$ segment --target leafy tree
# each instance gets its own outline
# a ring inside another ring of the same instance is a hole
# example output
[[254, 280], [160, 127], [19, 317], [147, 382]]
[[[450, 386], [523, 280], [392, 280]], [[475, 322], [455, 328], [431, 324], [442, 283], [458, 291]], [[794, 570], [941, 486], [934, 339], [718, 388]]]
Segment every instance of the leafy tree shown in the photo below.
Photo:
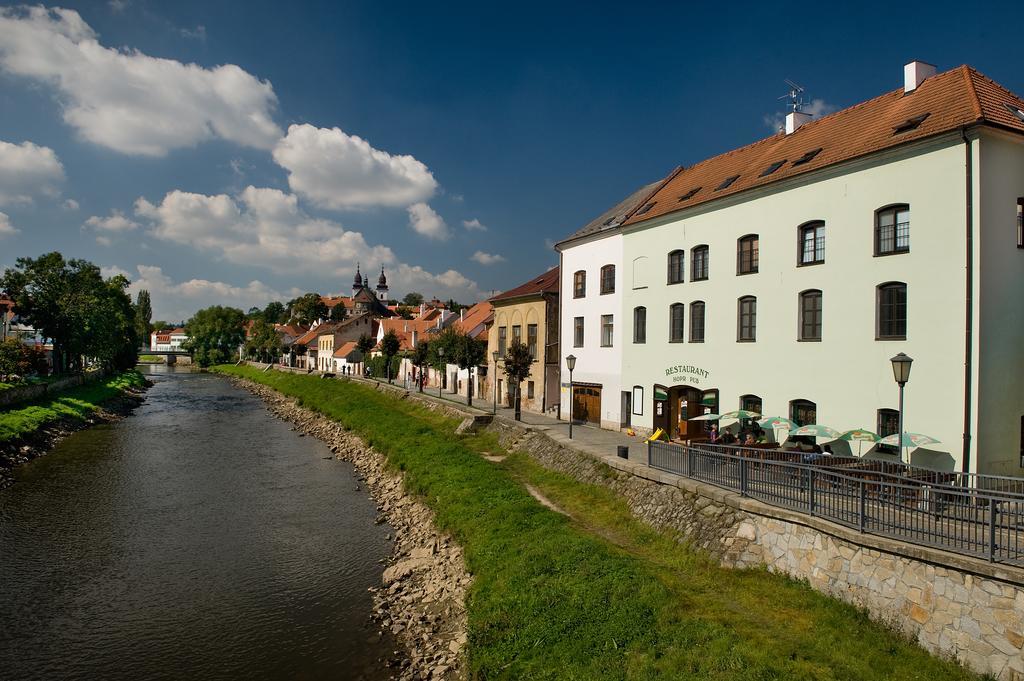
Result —
[[151, 324], [151, 329], [154, 331], [158, 331], [166, 329], [171, 328], [171, 326], [168, 322], [161, 320], [154, 320]]
[[414, 318], [414, 312], [413, 308], [403, 305], [399, 305], [396, 310], [396, 312], [400, 318], [408, 320]]
[[424, 368], [430, 364], [431, 341], [421, 340], [417, 344], [413, 349], [410, 358], [411, 362], [417, 369], [417, 377], [418, 391], [423, 393], [423, 376]]
[[0, 380], [9, 380], [14, 376], [24, 377], [31, 374], [45, 375], [48, 369], [48, 365], [45, 351], [39, 347], [26, 345], [17, 338], [10, 337], [0, 343]]
[[185, 325], [185, 330], [189, 337], [182, 347], [190, 352], [200, 366], [207, 366], [228, 361], [245, 341], [244, 324], [246, 320], [243, 312], [239, 309], [220, 306], [212, 306], [198, 311]]
[[147, 343], [152, 330], [151, 321], [152, 314], [151, 299], [148, 290], [143, 289], [138, 292], [136, 299], [135, 309], [136, 317], [136, 332], [138, 337], [143, 343]]
[[515, 341], [507, 349], [504, 361], [504, 372], [510, 384], [515, 384], [515, 420], [521, 420], [521, 383], [528, 377], [533, 360], [527, 346], [521, 342]]
[[451, 298], [446, 302], [446, 306], [452, 313], [457, 313], [466, 308], [467, 306], [460, 304]]
[[254, 357], [264, 362], [273, 362], [275, 358], [280, 356], [282, 346], [280, 337], [271, 324], [261, 318], [253, 323], [245, 343], [245, 351], [247, 356]]
[[424, 297], [421, 293], [415, 292], [408, 292], [402, 300], [403, 305], [411, 307], [417, 307], [424, 302]]
[[287, 313], [284, 305], [280, 302], [276, 301], [272, 301], [263, 309], [263, 318], [267, 323], [272, 324], [284, 323], [287, 318]]
[[290, 312], [290, 317], [293, 322], [305, 325], [309, 325], [318, 320], [327, 318], [328, 314], [328, 308], [319, 295], [311, 292], [290, 301], [288, 305]]
[[366, 334], [362, 334], [357, 341], [356, 347], [360, 352], [364, 358], [369, 356], [370, 351], [376, 346], [376, 339]]
[[246, 318], [250, 320], [263, 319], [263, 312], [260, 308], [256, 306], [252, 306], [246, 313]]
[[389, 384], [392, 382], [392, 374], [390, 370], [390, 366], [392, 358], [396, 357], [400, 349], [400, 341], [396, 333], [393, 329], [387, 331], [384, 335], [381, 341], [381, 351], [389, 366], [388, 377]]
[[469, 379], [467, 389], [467, 405], [472, 406], [473, 389], [472, 384], [472, 368], [477, 367], [486, 359], [486, 342], [474, 339], [459, 328], [454, 326], [449, 326], [444, 329], [432, 343], [444, 349], [444, 362], [457, 365], [460, 369], [469, 370]]
[[329, 318], [332, 321], [343, 321], [347, 316], [347, 308], [340, 302], [330, 309]]

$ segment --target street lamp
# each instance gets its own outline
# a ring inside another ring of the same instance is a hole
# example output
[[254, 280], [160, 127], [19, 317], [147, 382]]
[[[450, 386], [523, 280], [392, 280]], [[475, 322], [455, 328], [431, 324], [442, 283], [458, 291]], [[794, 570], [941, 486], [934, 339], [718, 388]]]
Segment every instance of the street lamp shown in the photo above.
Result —
[[441, 399], [442, 380], [444, 373], [446, 364], [445, 366], [443, 359], [445, 353], [443, 347], [439, 347], [437, 352], [439, 360], [440, 367], [439, 372], [441, 374], [438, 378], [438, 387], [439, 391], [438, 395]]
[[899, 422], [898, 441], [901, 463], [903, 459], [904, 419], [904, 386], [909, 380], [913, 359], [902, 352], [891, 358], [891, 362], [895, 381], [896, 381], [899, 387]]
[[494, 365], [494, 372], [492, 378], [494, 399], [492, 411], [492, 414], [496, 415], [497, 397], [497, 366], [499, 354], [497, 350], [491, 352]]
[[573, 415], [574, 400], [573, 389], [573, 382], [572, 375], [576, 361], [576, 357], [570, 354], [570, 355], [566, 357], [566, 363], [569, 373], [570, 402], [569, 409], [569, 438], [572, 439]]

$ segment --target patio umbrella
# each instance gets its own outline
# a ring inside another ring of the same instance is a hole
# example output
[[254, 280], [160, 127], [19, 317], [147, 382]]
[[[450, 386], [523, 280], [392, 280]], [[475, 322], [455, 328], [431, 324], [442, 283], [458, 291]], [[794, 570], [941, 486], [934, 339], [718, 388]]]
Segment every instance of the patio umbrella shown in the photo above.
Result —
[[781, 429], [784, 428], [788, 430], [797, 426], [794, 422], [787, 418], [779, 416], [774, 416], [762, 418], [756, 422], [763, 428]]
[[840, 437], [840, 432], [827, 426], [818, 424], [809, 424], [789, 430], [789, 434], [795, 436], [809, 436], [834, 439]]
[[867, 442], [876, 443], [881, 439], [879, 435], [871, 431], [864, 429], [853, 429], [845, 432], [840, 435], [839, 439], [850, 442], [855, 441], [859, 442], [858, 449], [858, 456], [862, 456], [862, 443]]
[[741, 409], [732, 411], [722, 414], [720, 418], [725, 419], [756, 419], [761, 417], [761, 414], [756, 412]]
[[899, 442], [900, 438], [895, 434], [882, 438], [879, 443], [886, 445], [905, 447], [918, 447], [929, 444], [939, 443], [939, 440], [930, 436], [924, 434], [907, 432], [903, 434], [902, 443]]
[[718, 414], [714, 413], [709, 413], [702, 415], [698, 416], [687, 419], [689, 421], [713, 421], [718, 420], [723, 417]]

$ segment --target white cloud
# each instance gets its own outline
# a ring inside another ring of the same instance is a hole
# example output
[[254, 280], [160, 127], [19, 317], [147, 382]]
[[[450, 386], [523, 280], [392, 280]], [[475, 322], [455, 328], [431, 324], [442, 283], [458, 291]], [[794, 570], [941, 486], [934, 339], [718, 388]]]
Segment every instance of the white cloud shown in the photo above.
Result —
[[132, 49], [119, 50], [101, 46], [93, 29], [73, 10], [37, 6], [0, 9], [0, 70], [46, 84], [55, 90], [63, 110], [63, 120], [88, 141], [127, 154], [161, 156], [175, 148], [192, 146], [203, 140], [221, 138], [246, 146], [270, 149], [282, 133], [271, 117], [278, 101], [269, 81], [261, 81], [232, 63], [209, 68], [168, 59], [154, 58]]
[[430, 198], [437, 189], [437, 182], [425, 164], [408, 155], [393, 155], [374, 148], [363, 138], [349, 135], [337, 128], [320, 128], [307, 124], [289, 126], [286, 136], [279, 141], [273, 151], [274, 161], [289, 172], [288, 181], [292, 190], [321, 207], [337, 210], [378, 206], [404, 207]]
[[195, 29], [181, 28], [179, 31], [183, 38], [194, 39], [205, 42], [207, 36], [205, 26], [203, 25], [197, 25]]
[[64, 169], [55, 152], [48, 147], [36, 145], [28, 141], [18, 144], [0, 141], [0, 206], [6, 205], [32, 202], [34, 196], [56, 197], [59, 193], [58, 185], [64, 180]]
[[148, 221], [151, 235], [159, 239], [188, 246], [234, 263], [264, 267], [298, 281], [315, 272], [318, 277], [331, 276], [348, 284], [358, 261], [368, 270], [380, 266], [386, 267], [391, 290], [397, 293], [418, 290], [426, 294], [429, 288], [439, 296], [451, 296], [461, 300], [473, 300], [480, 294], [476, 283], [451, 270], [435, 275], [420, 267], [399, 262], [392, 250], [386, 246], [368, 244], [361, 232], [346, 230], [336, 222], [311, 217], [299, 208], [296, 196], [274, 189], [249, 186], [237, 196], [195, 194], [176, 190], [167, 193], [157, 205], [141, 197], [135, 204], [135, 215]]
[[480, 222], [477, 218], [469, 220], [463, 220], [462, 223], [464, 228], [470, 231], [487, 231], [487, 227]]
[[408, 207], [409, 223], [413, 230], [426, 237], [439, 240], [449, 239], [450, 233], [444, 220], [426, 203], [417, 203]]
[[10, 223], [9, 216], [2, 212], [0, 212], [0, 238], [11, 236], [19, 233], [19, 230], [17, 229]]
[[120, 211], [114, 210], [109, 217], [90, 216], [85, 222], [85, 225], [99, 231], [112, 232], [124, 232], [137, 229], [140, 225], [128, 218]]
[[68, 198], [64, 201], [63, 206], [66, 210], [76, 211], [80, 208], [79, 204], [76, 200]]
[[495, 263], [504, 261], [506, 259], [502, 256], [497, 254], [490, 254], [480, 251], [476, 251], [471, 257], [471, 259], [483, 265], [490, 265]]
[[[815, 120], [838, 110], [837, 106], [830, 104], [819, 98], [815, 98], [808, 104], [801, 106], [801, 111], [811, 115]], [[777, 132], [785, 129], [785, 118], [788, 112], [782, 113], [776, 113], [765, 115], [763, 119], [764, 124], [774, 132]]]
[[125, 10], [130, 4], [130, 0], [108, 0], [108, 5], [113, 12], [119, 13]]

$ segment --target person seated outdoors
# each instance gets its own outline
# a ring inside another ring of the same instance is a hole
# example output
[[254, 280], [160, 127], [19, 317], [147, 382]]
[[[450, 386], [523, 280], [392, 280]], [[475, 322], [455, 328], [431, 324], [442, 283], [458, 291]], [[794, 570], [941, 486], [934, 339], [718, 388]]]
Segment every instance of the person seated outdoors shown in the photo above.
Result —
[[710, 428], [708, 433], [709, 437], [709, 441], [712, 443], [719, 443], [720, 439], [717, 427], [718, 426], [713, 424]]
[[751, 446], [757, 443], [754, 437], [753, 432], [748, 432], [745, 437], [743, 443], [744, 446]]
[[720, 443], [729, 445], [737, 443], [737, 438], [732, 432], [730, 428], [725, 428], [719, 440]]

